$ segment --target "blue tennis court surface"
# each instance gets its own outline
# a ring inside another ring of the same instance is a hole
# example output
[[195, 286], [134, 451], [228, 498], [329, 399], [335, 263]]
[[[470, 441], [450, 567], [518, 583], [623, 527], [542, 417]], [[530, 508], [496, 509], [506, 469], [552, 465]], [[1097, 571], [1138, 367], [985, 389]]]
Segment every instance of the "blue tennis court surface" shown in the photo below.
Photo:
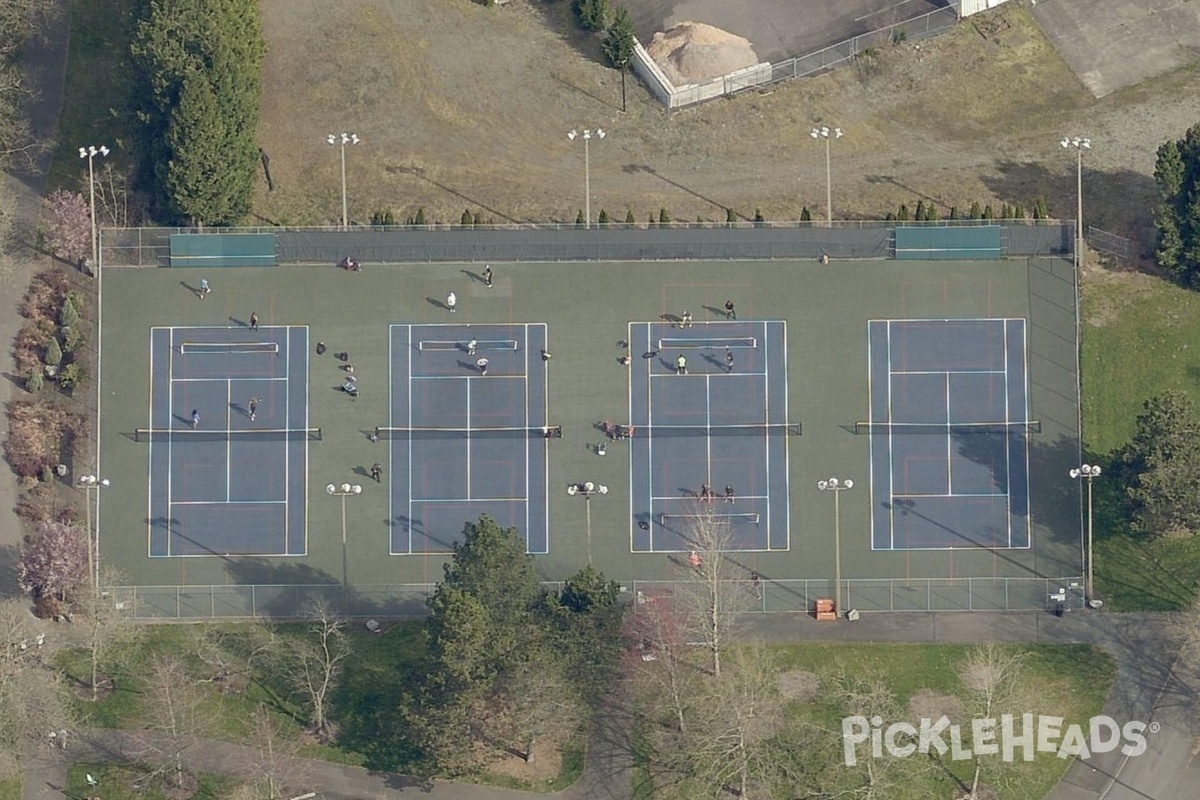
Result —
[[[525, 535], [528, 553], [548, 553], [547, 440], [540, 432], [547, 420], [547, 369], [541, 353], [547, 348], [547, 327], [543, 324], [481, 325], [425, 325], [393, 324], [390, 329], [391, 386], [389, 448], [391, 482], [391, 554], [449, 553], [461, 537], [465, 523], [486, 514], [505, 527], [514, 527]], [[480, 359], [486, 359], [486, 374], [481, 368]]]
[[872, 547], [877, 550], [951, 549], [968, 547], [1027, 548], [1031, 546], [1029, 510], [1030, 434], [1036, 425], [1029, 417], [1026, 323], [1024, 319], [974, 319], [970, 320], [875, 320], [869, 322], [869, 421], [861, 426], [870, 438], [872, 524]]
[[[630, 385], [631, 465], [631, 549], [635, 552], [685, 552], [696, 546], [688, 532], [697, 516], [726, 524], [730, 548], [743, 551], [786, 550], [789, 546], [788, 454], [788, 425], [785, 321], [719, 321], [679, 327], [666, 323], [637, 323], [630, 325], [631, 379]], [[677, 358], [686, 358], [686, 374], [679, 374]], [[702, 497], [703, 486], [711, 487], [713, 496]]]
[[[306, 554], [306, 495], [308, 452], [308, 332], [306, 327], [198, 328], [155, 327], [151, 329], [149, 430], [138, 432], [149, 440], [149, 554], [153, 557], [234, 555], [285, 556]], [[193, 426], [193, 411], [200, 417]]]

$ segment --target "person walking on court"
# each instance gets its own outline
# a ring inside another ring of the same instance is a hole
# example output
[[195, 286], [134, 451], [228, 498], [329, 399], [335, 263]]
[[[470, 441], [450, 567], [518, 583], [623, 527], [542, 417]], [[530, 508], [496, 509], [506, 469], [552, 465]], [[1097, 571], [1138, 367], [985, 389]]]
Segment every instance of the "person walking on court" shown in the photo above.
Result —
[[688, 558], [688, 562], [693, 569], [699, 570], [702, 566], [702, 559], [696, 550], [692, 550]]
[[248, 414], [250, 421], [255, 421], [256, 417], [256, 413], [259, 402], [261, 402], [261, 398], [255, 397], [251, 397], [248, 402]]
[[200, 415], [197, 409], [193, 409], [191, 413], [190, 426], [193, 429], [198, 429], [200, 422]]
[[693, 316], [691, 310], [684, 310], [681, 316], [681, 321], [680, 328], [688, 328], [693, 326]]
[[732, 319], [736, 320], [736, 314], [734, 304], [732, 300], [727, 300], [724, 305], [725, 310], [727, 319]]
[[467, 355], [475, 355], [477, 350], [477, 346], [478, 344], [477, 339], [472, 337], [467, 344]]
[[370, 475], [377, 483], [381, 483], [382, 468], [380, 464], [377, 462], [370, 467]]
[[752, 592], [758, 600], [762, 598], [761, 576], [755, 571], [751, 571], [749, 577]]
[[703, 502], [711, 502], [712, 496], [712, 491], [707, 483], [702, 483], [699, 495], [700, 495], [699, 499]]
[[734, 356], [731, 348], [727, 347], [726, 349], [725, 360], [728, 373], [732, 373], [734, 361]]
[[446, 305], [451, 314], [456, 312], [457, 298], [455, 293], [452, 290], [447, 296]]
[[479, 370], [481, 375], [487, 375], [488, 366], [489, 360], [485, 357], [481, 357], [477, 359], [476, 364]]
[[259, 320], [258, 316], [256, 312], [252, 312], [249, 319], [249, 329], [252, 331], [257, 331], [259, 326]]
[[724, 494], [724, 502], [730, 504], [735, 504], [735, 492], [734, 488], [730, 483], [725, 487]]
[[201, 278], [200, 282], [199, 295], [199, 299], [203, 300], [204, 298], [211, 290], [209, 283], [206, 278]]
[[676, 375], [687, 375], [687, 358], [681, 354], [676, 358]]
[[484, 282], [488, 288], [493, 288], [493, 273], [490, 265], [486, 265], [483, 274]]

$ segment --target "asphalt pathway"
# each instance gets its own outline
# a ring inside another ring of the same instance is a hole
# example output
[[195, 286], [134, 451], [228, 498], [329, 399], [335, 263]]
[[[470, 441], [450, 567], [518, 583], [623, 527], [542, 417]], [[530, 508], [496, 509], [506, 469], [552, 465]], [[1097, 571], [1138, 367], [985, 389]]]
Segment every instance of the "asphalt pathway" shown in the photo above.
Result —
[[[1194, 800], [1198, 795], [1200, 768], [1194, 762], [1193, 720], [1198, 718], [1195, 672], [1180, 670], [1170, 644], [1170, 616], [1157, 614], [1115, 614], [1077, 610], [1060, 618], [1046, 613], [931, 612], [868, 615], [855, 622], [818, 623], [800, 614], [755, 615], [744, 622], [749, 638], [770, 643], [817, 642], [1080, 643], [1098, 646], [1113, 654], [1118, 674], [1104, 712], [1119, 722], [1139, 720], [1158, 727], [1147, 736], [1148, 751], [1128, 759], [1117, 751], [1074, 762], [1047, 800]], [[310, 760], [290, 759], [281, 771], [295, 794], [310, 791], [327, 800], [389, 800], [419, 795], [437, 800], [513, 800], [530, 797], [524, 792], [470, 784], [421, 781], [402, 776]], [[551, 797], [566, 800], [624, 800], [631, 797], [632, 764], [628, 707], [621, 697], [614, 697], [609, 712], [596, 722], [582, 780]], [[145, 733], [94, 729], [79, 732], [66, 751], [41, 748], [27, 760], [24, 800], [62, 799], [68, 762], [134, 761], [146, 750]], [[262, 776], [256, 749], [209, 740], [185, 740], [186, 760], [192, 769], [247, 778]]]

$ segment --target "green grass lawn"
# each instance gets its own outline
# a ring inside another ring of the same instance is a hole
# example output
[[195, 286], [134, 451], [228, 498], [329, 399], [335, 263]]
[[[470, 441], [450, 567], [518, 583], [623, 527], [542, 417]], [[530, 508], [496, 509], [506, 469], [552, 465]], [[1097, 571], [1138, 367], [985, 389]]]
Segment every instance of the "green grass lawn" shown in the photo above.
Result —
[[[827, 690], [839, 676], [881, 676], [901, 708], [907, 709], [910, 699], [920, 690], [961, 698], [966, 696], [957, 671], [971, 650], [969, 646], [928, 644], [860, 645], [806, 643], [771, 648], [778, 671], [803, 670], [821, 677], [822, 691], [813, 701], [787, 701], [784, 706], [787, 726], [812, 726], [829, 734], [821, 734], [812, 741], [809, 775], [821, 770], [824, 786], [859, 780], [842, 763], [841, 721], [847, 712]], [[1088, 646], [1005, 646], [1004, 651], [1023, 654], [1018, 693], [1012, 712], [1063, 716], [1066, 725], [1083, 724], [1102, 709], [1114, 677], [1114, 665], [1107, 655]], [[1001, 790], [1001, 797], [1041, 798], [1058, 782], [1071, 762], [1052, 753], [1038, 753], [1032, 762], [1004, 763], [997, 758], [986, 759], [981, 780]], [[935, 766], [931, 759], [914, 757], [892, 767], [903, 771], [893, 787], [885, 795], [892, 800], [923, 800], [934, 797], [949, 797], [955, 781], [970, 781], [974, 762], [945, 760], [942, 766]], [[696, 787], [666, 779], [659, 785], [653, 783], [653, 767], [645, 745], [635, 766], [635, 797], [687, 797]], [[645, 720], [634, 741], [648, 744]], [[964, 739], [969, 739], [969, 728], [964, 731]], [[968, 705], [965, 714], [974, 717]]]
[[[1114, 452], [1130, 440], [1145, 399], [1168, 390], [1180, 390], [1200, 403], [1200, 295], [1147, 275], [1094, 272], [1085, 277], [1081, 312], [1084, 437], [1086, 459], [1107, 466]], [[1172, 610], [1190, 601], [1200, 580], [1200, 541], [1193, 538], [1148, 541], [1130, 534], [1121, 507], [1121, 489], [1100, 478], [1095, 485], [1096, 591], [1113, 610]]]
[[23, 794], [23, 782], [21, 777], [16, 777], [0, 780], [0, 800], [22, 800]]
[[[133, 767], [97, 764], [74, 764], [69, 768], [66, 796], [72, 798], [99, 796], [107, 800], [165, 800], [168, 796], [177, 800], [181, 796], [175, 793], [165, 794], [156, 781], [147, 781], [144, 774]], [[193, 800], [219, 800], [228, 796], [236, 784], [221, 776], [201, 775], [198, 779], [198, 785], [193, 793], [183, 796]], [[97, 787], [91, 788], [86, 779], [89, 773], [97, 782]]]

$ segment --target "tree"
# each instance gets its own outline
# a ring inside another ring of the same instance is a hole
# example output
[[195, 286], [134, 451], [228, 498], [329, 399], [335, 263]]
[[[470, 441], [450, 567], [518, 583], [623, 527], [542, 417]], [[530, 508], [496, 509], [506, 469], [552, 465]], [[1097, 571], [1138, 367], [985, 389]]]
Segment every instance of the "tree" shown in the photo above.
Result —
[[1155, 210], [1154, 219], [1158, 234], [1158, 241], [1155, 257], [1158, 265], [1170, 273], [1173, 279], [1181, 285], [1195, 287], [1200, 276], [1200, 127], [1189, 128], [1182, 139], [1164, 142], [1158, 149], [1155, 170], [1155, 178], [1160, 194], [1160, 202]]
[[212, 734], [216, 727], [216, 717], [205, 702], [206, 696], [204, 691], [178, 659], [172, 656], [158, 655], [153, 658], [146, 676], [146, 693], [151, 702], [147, 704], [149, 718], [145, 726], [152, 734], [140, 738], [142, 752], [139, 761], [151, 767], [151, 774], [155, 776], [169, 776], [176, 792], [188, 789], [192, 779], [187, 768], [187, 752], [196, 744], [197, 738]]
[[1133, 439], [1120, 454], [1119, 476], [1125, 485], [1132, 530], [1147, 535], [1170, 534], [1196, 530], [1200, 525], [1200, 496], [1194, 490], [1200, 480], [1200, 436], [1193, 402], [1181, 392], [1171, 391], [1147, 400], [1137, 420]]
[[344, 667], [344, 662], [350, 657], [351, 649], [345, 630], [345, 622], [336, 616], [327, 604], [317, 603], [310, 612], [309, 637], [284, 641], [281, 666], [285, 676], [296, 694], [300, 696], [308, 711], [310, 731], [324, 742], [330, 739], [329, 707], [331, 694], [336, 687]]
[[265, 47], [254, 0], [150, 0], [148, 14], [139, 22], [131, 51], [145, 90], [146, 104], [139, 116], [146, 122], [146, 138], [156, 145], [150, 153], [162, 188], [164, 210], [173, 217], [197, 224], [225, 224], [239, 221], [248, 212], [261, 158], [256, 144], [261, 86], [261, 68]]
[[[76, 723], [61, 673], [43, 664], [45, 639], [32, 625], [32, 618], [24, 601], [13, 599], [0, 602], [0, 778], [16, 775], [24, 758], [31, 752], [30, 743], [66, 745], [60, 734], [70, 735]], [[51, 741], [46, 734], [52, 731], [56, 734]]]
[[631, 209], [627, 209], [627, 213], [625, 219], [625, 224], [630, 225], [636, 224], [636, 220], [633, 213]]
[[633, 24], [627, 9], [622, 5], [618, 5], [615, 9], [602, 46], [602, 50], [610, 65], [621, 73], [622, 85], [622, 112], [626, 111], [626, 72], [634, 54], [636, 41]]
[[731, 533], [728, 523], [712, 513], [708, 503], [702, 500], [690, 519], [685, 535], [692, 549], [693, 566], [688, 569], [687, 576], [678, 593], [678, 605], [689, 641], [702, 643], [709, 657], [709, 668], [714, 675], [721, 675], [721, 657], [738, 613], [745, 610], [750, 592], [747, 582], [748, 574], [728, 558], [731, 548]]
[[30, 595], [36, 605], [46, 602], [67, 603], [78, 589], [88, 584], [88, 544], [86, 532], [77, 527], [54, 522], [41, 523], [36, 531], [22, 543], [17, 567], [18, 587]]
[[79, 315], [78, 311], [70, 298], [65, 298], [59, 314], [59, 325], [64, 328], [70, 328], [77, 324], [79, 320]]
[[[102, 590], [97, 587], [95, 591], [81, 592], [72, 607], [81, 613], [87, 624], [87, 640], [85, 644], [89, 652], [91, 701], [96, 702], [103, 682], [102, 668], [117, 665], [131, 653], [131, 646], [140, 637], [142, 630], [134, 621], [123, 603], [119, 601], [113, 589]], [[120, 576], [110, 570], [101, 574], [99, 586], [116, 587], [121, 583]]]
[[[1021, 667], [1024, 661], [1024, 653], [992, 644], [975, 647], [959, 669], [959, 676], [967, 695], [966, 709], [969, 717], [980, 720], [994, 720], [1003, 714], [1030, 707], [1013, 702], [1022, 683]], [[977, 742], [972, 748], [974, 762], [972, 778], [966, 798], [976, 800], [980, 797], [979, 790], [984, 757]]]
[[51, 253], [69, 262], [77, 263], [91, 252], [91, 222], [88, 202], [83, 196], [77, 193], [59, 189], [47, 196], [43, 202], [48, 219], [45, 235], [46, 245]]
[[56, 367], [61, 364], [63, 357], [62, 351], [57, 339], [52, 337], [47, 343], [46, 350], [44, 357], [46, 364]]
[[578, 23], [583, 29], [594, 32], [604, 30], [607, 24], [609, 11], [607, 0], [572, 0], [572, 9]]

